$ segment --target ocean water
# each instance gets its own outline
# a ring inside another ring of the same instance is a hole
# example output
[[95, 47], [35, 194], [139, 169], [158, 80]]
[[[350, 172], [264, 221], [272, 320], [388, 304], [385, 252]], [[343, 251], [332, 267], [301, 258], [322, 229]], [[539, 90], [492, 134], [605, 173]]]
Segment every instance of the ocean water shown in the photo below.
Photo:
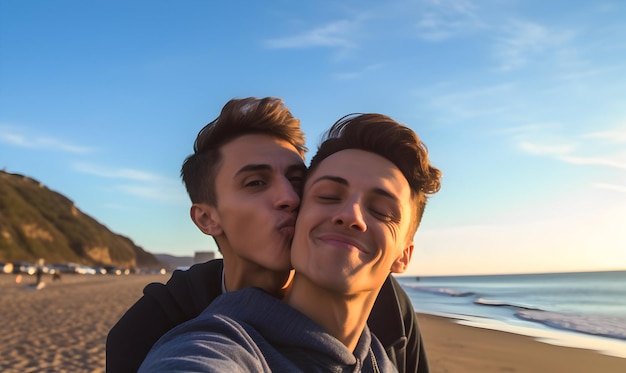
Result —
[[461, 324], [510, 332], [530, 336], [542, 342], [565, 346], [592, 349], [604, 354], [626, 358], [626, 271], [611, 271], [607, 272], [590, 272], [508, 275], [468, 276], [396, 277], [412, 301], [415, 310], [419, 312], [451, 317]]

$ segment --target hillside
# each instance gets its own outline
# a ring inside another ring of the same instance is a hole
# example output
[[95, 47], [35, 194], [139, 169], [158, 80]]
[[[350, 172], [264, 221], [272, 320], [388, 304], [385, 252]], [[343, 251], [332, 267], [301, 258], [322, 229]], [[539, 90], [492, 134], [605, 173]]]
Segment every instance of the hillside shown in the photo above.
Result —
[[51, 190], [36, 180], [22, 175], [0, 171], [0, 261], [34, 261], [38, 258], [44, 258], [47, 263], [72, 262], [88, 265], [113, 265], [129, 268], [161, 266], [159, 260], [154, 256], [133, 243], [129, 238], [113, 233], [109, 229], [75, 207], [73, 202], [64, 196]]

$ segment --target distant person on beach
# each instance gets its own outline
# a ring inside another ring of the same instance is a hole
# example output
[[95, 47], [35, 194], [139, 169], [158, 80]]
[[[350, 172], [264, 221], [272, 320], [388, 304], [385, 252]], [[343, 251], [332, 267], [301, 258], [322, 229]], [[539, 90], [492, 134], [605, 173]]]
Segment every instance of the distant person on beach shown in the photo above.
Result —
[[42, 287], [46, 284], [41, 281], [44, 272], [43, 269], [44, 263], [45, 263], [43, 258], [39, 258], [37, 262], [36, 263], [35, 270], [35, 274], [36, 278], [35, 287], [38, 288]]
[[[293, 117], [280, 99], [272, 98], [231, 99], [224, 107], [220, 115], [200, 131], [194, 145], [194, 153], [185, 160], [181, 173], [192, 202], [191, 218], [201, 231], [213, 237], [224, 258], [194, 265], [187, 271], [175, 271], [167, 284], [151, 283], [144, 290], [144, 296], [126, 312], [108, 334], [106, 349], [107, 372], [135, 372], [154, 343], [170, 329], [197, 316], [220, 294], [253, 286], [281, 298], [289, 285], [292, 272], [289, 253], [300, 196], [305, 176], [304, 154], [306, 150], [299, 120]], [[381, 341], [390, 357], [401, 372], [428, 372], [428, 367], [415, 313], [408, 296], [392, 276], [388, 276], [368, 321], [369, 327]]]
[[408, 267], [413, 251], [413, 238], [421, 219], [428, 195], [439, 191], [441, 172], [430, 164], [426, 148], [413, 131], [386, 116], [378, 114], [362, 114], [344, 117], [332, 126], [312, 161], [305, 185], [291, 250], [291, 262], [295, 270], [293, 281], [283, 300], [262, 289], [253, 287], [223, 294], [214, 301], [196, 318], [168, 332], [154, 346], [142, 364], [140, 372], [190, 371], [197, 372], [230, 372], [239, 371], [262, 372], [330, 372], [351, 371], [384, 372], [397, 371], [379, 340], [370, 334], [366, 321], [380, 290], [390, 273], [402, 273]]
[[54, 281], [61, 280], [61, 272], [58, 270], [54, 270], [53, 274], [52, 275], [52, 280]]

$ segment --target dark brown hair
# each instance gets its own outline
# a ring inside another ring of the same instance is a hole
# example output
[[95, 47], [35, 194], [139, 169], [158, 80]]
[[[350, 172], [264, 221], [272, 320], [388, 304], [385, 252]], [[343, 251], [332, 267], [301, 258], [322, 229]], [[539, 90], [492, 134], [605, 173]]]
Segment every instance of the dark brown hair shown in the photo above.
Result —
[[260, 98], [251, 97], [242, 99], [233, 99], [226, 103], [218, 117], [201, 129], [194, 143], [194, 153], [186, 158], [181, 169], [181, 175], [192, 203], [204, 202], [216, 207], [217, 201], [214, 181], [222, 156], [220, 150], [223, 145], [243, 135], [252, 134], [264, 134], [284, 140], [294, 146], [303, 159], [306, 151], [304, 134], [300, 127], [300, 121], [292, 115], [281, 99], [272, 97]]
[[337, 121], [324, 135], [316, 155], [312, 158], [309, 169], [309, 174], [313, 173], [315, 169], [324, 159], [337, 152], [348, 149], [358, 149], [374, 153], [385, 158], [394, 164], [402, 173], [408, 182], [411, 189], [411, 198], [414, 206], [411, 226], [409, 230], [411, 237], [415, 234], [422, 217], [428, 195], [436, 193], [440, 188], [441, 171], [430, 164], [427, 147], [421, 141], [415, 132], [408, 127], [399, 123], [387, 116], [380, 114], [350, 114]]

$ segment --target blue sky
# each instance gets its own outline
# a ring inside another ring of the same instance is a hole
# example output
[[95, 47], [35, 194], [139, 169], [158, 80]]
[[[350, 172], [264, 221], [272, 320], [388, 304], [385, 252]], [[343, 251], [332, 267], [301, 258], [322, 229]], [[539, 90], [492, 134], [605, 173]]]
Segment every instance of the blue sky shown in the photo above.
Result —
[[444, 171], [442, 191], [431, 198], [415, 240], [416, 247], [409, 275], [537, 272], [626, 268], [626, 22], [626, 3], [619, 1], [345, 1], [77, 1], [34, 1], [0, 0], [0, 166], [9, 172], [28, 175], [72, 199], [79, 209], [150, 252], [192, 256], [195, 251], [216, 250], [211, 238], [199, 232], [188, 217], [189, 200], [178, 175], [198, 132], [233, 97], [280, 96], [303, 124], [311, 157], [322, 132], [341, 116], [354, 112], [380, 112], [412, 127], [429, 147], [433, 163]]

